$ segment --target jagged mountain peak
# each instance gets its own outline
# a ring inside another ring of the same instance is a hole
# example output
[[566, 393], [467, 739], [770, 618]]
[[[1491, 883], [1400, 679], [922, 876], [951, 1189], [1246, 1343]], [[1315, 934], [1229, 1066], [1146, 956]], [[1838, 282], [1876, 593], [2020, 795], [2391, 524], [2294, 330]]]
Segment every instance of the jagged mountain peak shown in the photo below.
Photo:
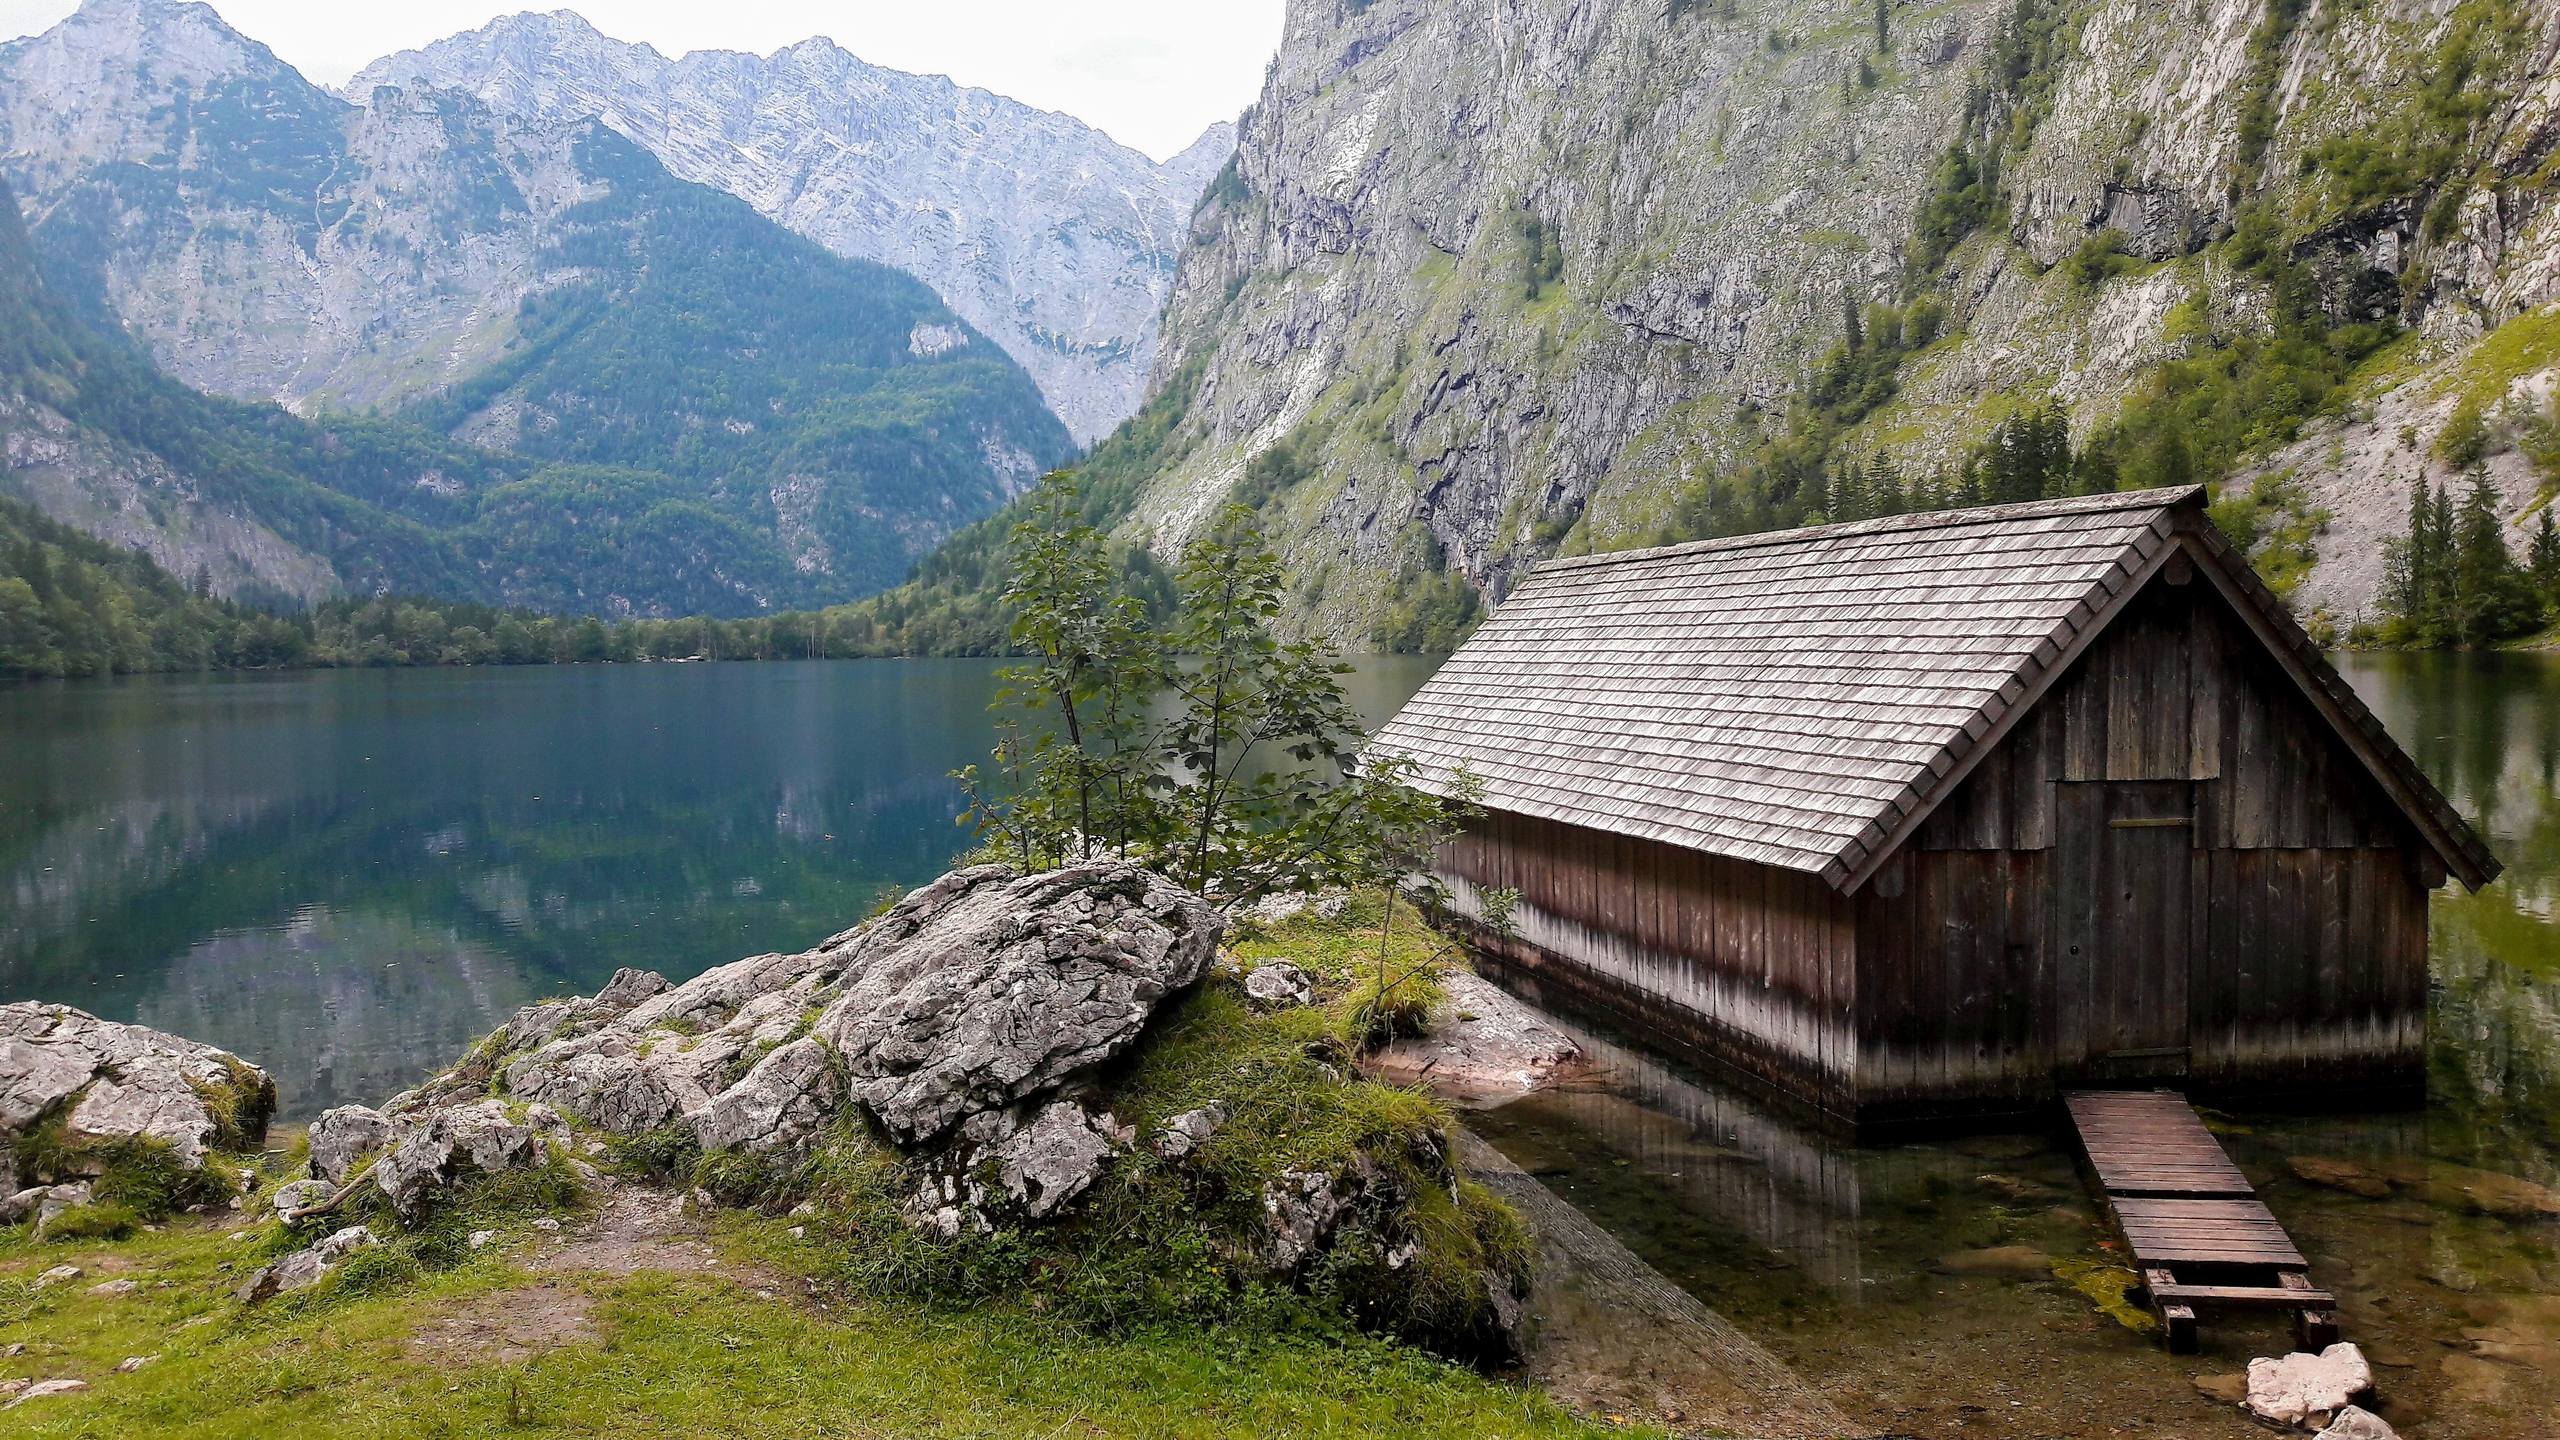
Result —
[[516, 15], [374, 63], [354, 77], [351, 94], [382, 83], [467, 90], [503, 115], [552, 121], [591, 115], [650, 150], [677, 176], [736, 194], [767, 216], [843, 255], [892, 265], [926, 280], [959, 314], [1024, 365], [1079, 441], [1092, 442], [1137, 407], [1152, 360], [1157, 322], [1193, 206], [1233, 140], [1216, 126], [1190, 151], [1162, 165], [1083, 122], [938, 76], [919, 76], [871, 64], [821, 36], [760, 56], [712, 49], [674, 57], [605, 35], [571, 12]]
[[[255, 114], [274, 127], [312, 133], [342, 124], [350, 109], [342, 100], [311, 83], [264, 45], [234, 30], [212, 7], [189, 0], [90, 0], [48, 31], [0, 46], [0, 145], [27, 190], [41, 198], [99, 159], [118, 156], [161, 157], [180, 166], [192, 161], [184, 142], [214, 116]], [[184, 115], [175, 113], [165, 100], [181, 89], [196, 100]]]
[[1238, 140], [1238, 125], [1232, 121], [1219, 121], [1209, 126], [1189, 146], [1163, 162], [1163, 167], [1170, 172], [1198, 179], [1188, 182], [1196, 189], [1203, 189], [1234, 154]]
[[48, 31], [0, 46], [0, 51], [16, 50], [54, 54], [68, 61], [148, 63], [159, 76], [201, 81], [237, 75], [286, 73], [302, 78], [268, 48], [231, 27], [212, 6], [193, 0], [85, 0], [75, 11]]

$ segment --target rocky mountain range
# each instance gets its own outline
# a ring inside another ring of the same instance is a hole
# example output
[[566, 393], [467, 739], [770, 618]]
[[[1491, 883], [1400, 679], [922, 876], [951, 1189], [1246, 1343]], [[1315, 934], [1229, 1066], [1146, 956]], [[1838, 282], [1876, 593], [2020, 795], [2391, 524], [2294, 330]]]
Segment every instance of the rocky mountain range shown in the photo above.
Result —
[[[223, 593], [315, 594], [385, 586], [588, 613], [740, 613], [845, 600], [890, 585], [949, 532], [993, 510], [1073, 446], [1026, 373], [912, 276], [792, 236], [731, 195], [676, 179], [647, 152], [590, 118], [555, 122], [502, 115], [463, 93], [375, 88], [359, 106], [311, 85], [204, 5], [166, 0], [95, 0], [46, 34], [0, 47], [0, 174], [23, 195], [38, 276], [9, 287], [51, 348], [13, 367], [5, 483], [60, 518], [150, 551], [181, 576], [203, 571]], [[391, 540], [383, 516], [426, 528], [433, 545]], [[194, 390], [286, 408], [232, 407], [149, 374], [152, 364]], [[354, 465], [346, 436], [382, 439]]]
[[1306, 628], [1340, 634], [1395, 622], [1418, 594], [1493, 595], [1540, 555], [1804, 519], [1846, 458], [1943, 476], [2011, 416], [2057, 400], [2075, 446], [2123, 484], [2215, 479], [2300, 609], [2347, 621], [2373, 609], [2384, 536], [2400, 528], [2416, 476], [2444, 484], [2476, 457], [2517, 520], [2555, 483], [2518, 442], [2550, 419], [2560, 301], [2560, 9], [2505, 0], [2205, 0], [2168, 7], [2136, 0], [1293, 0], [1281, 52], [1183, 256], [1154, 372], [1160, 433], [1121, 532], [1170, 554], [1222, 500], [1259, 503], [1285, 548]]
[[379, 86], [468, 92], [499, 116], [551, 126], [592, 116], [652, 152], [674, 175], [739, 195], [763, 214], [843, 255], [890, 265], [920, 278], [1023, 365], [1080, 442], [1091, 443], [1137, 408], [1153, 358], [1157, 324], [1195, 202], [1234, 149], [1234, 126], [1215, 124], [1190, 148], [1160, 165], [1075, 119], [946, 80], [872, 66], [821, 38], [763, 56], [706, 50], [675, 58], [603, 35], [573, 11], [518, 15], [367, 66], [346, 89], [359, 102]]

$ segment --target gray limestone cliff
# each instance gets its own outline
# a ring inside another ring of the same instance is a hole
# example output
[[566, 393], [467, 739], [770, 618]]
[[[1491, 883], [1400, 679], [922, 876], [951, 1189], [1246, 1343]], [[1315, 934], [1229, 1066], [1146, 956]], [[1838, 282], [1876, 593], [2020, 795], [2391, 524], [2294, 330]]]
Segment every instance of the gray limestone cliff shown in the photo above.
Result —
[[888, 264], [917, 276], [1025, 367], [1079, 441], [1093, 441], [1136, 408], [1155, 348], [1156, 325], [1195, 200], [1234, 148], [1233, 126], [1215, 125], [1188, 150], [1160, 164], [1072, 118], [948, 81], [873, 66], [818, 38], [762, 56], [706, 50], [675, 58], [603, 35], [572, 11], [517, 15], [369, 65], [346, 89], [360, 100], [382, 85], [467, 91], [502, 116], [551, 124], [592, 116], [651, 151], [674, 175], [735, 193], [768, 217], [846, 256]]
[[[1279, 61], [1242, 128], [1235, 168], [1210, 187], [1174, 286], [1155, 378], [1181, 417], [1125, 528], [1170, 554], [1239, 485], [1272, 516], [1310, 628], [1357, 632], [1440, 567], [1489, 594], [1556, 549], [1635, 544], [1663, 533], [1673, 497], [1705, 478], [1736, 473], [1771, 439], [1858, 307], [1925, 293], [1945, 310], [1944, 336], [1901, 361], [1894, 397], [1860, 419], [1843, 443], [1923, 470], [1946, 465], [2020, 406], [2059, 397], [2081, 439], [2105, 427], [2174, 360], [2265, 328], [2267, 285], [2234, 258], [2233, 227], [2253, 207], [2274, 216], [2339, 324], [2377, 316], [2404, 328], [2318, 415], [2254, 448], [2237, 477], [2275, 475], [2317, 561], [2294, 598], [2343, 618], [2372, 608], [2382, 536], [2396, 529], [2440, 428], [2464, 402], [2490, 418], [2490, 472], [2520, 517], [2550, 484], [2508, 443], [2547, 405], [2560, 344], [2560, 208], [2548, 204], [2560, 134], [2560, 9], [2487, 0], [2036, 2], [2057, 39], [2041, 59], [2006, 44], [2014, 0], [1923, 5], [1865, 0], [1294, 0]], [[1942, 258], [1921, 253], [1917, 216], [1945, 191], [1942, 158], [1983, 124], [1984, 98], [2031, 84], [2037, 103], [1993, 112], [2004, 175], [1995, 208]], [[2068, 262], [2095, 236], [2121, 246], [2093, 272]]]

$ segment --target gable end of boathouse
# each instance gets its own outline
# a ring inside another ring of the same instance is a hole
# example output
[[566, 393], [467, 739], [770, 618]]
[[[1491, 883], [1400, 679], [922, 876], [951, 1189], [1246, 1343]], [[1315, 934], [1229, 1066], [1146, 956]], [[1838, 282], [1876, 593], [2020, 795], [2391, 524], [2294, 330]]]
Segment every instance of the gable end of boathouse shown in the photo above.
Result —
[[[2205, 516], [2200, 488], [1938, 513], [1553, 562], [1534, 571], [1371, 744], [1408, 761], [1425, 788], [1474, 795], [1483, 815], [1437, 856], [1459, 920], [1490, 967], [1841, 1118], [1864, 1124], [2032, 1109], [2070, 1085], [2154, 1082], [2254, 1094], [2413, 1086], [2423, 1077], [2428, 894], [2450, 876], [2476, 890], [2500, 867]], [[1491, 891], [1519, 895], [1500, 931], [1480, 923]]]

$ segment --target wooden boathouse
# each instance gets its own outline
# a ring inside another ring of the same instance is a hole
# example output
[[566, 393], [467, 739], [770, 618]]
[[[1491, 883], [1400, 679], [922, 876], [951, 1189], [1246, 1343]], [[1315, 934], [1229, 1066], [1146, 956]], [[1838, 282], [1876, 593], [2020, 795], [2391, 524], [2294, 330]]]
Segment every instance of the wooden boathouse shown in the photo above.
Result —
[[2185, 488], [1926, 514], [1542, 564], [1371, 743], [1411, 759], [1425, 788], [1476, 791], [1483, 817], [1437, 857], [1460, 920], [1482, 920], [1485, 892], [1517, 892], [1506, 927], [1470, 926], [1488, 965], [1610, 1014], [1648, 1039], [1723, 1062], [1777, 1091], [1859, 1124], [2043, 1108], [2065, 1087], [2141, 1083], [2263, 1094], [2418, 1086], [2423, 1077], [2428, 895], [2450, 876], [2477, 890], [2500, 866], [2206, 518], [2202, 489]]

